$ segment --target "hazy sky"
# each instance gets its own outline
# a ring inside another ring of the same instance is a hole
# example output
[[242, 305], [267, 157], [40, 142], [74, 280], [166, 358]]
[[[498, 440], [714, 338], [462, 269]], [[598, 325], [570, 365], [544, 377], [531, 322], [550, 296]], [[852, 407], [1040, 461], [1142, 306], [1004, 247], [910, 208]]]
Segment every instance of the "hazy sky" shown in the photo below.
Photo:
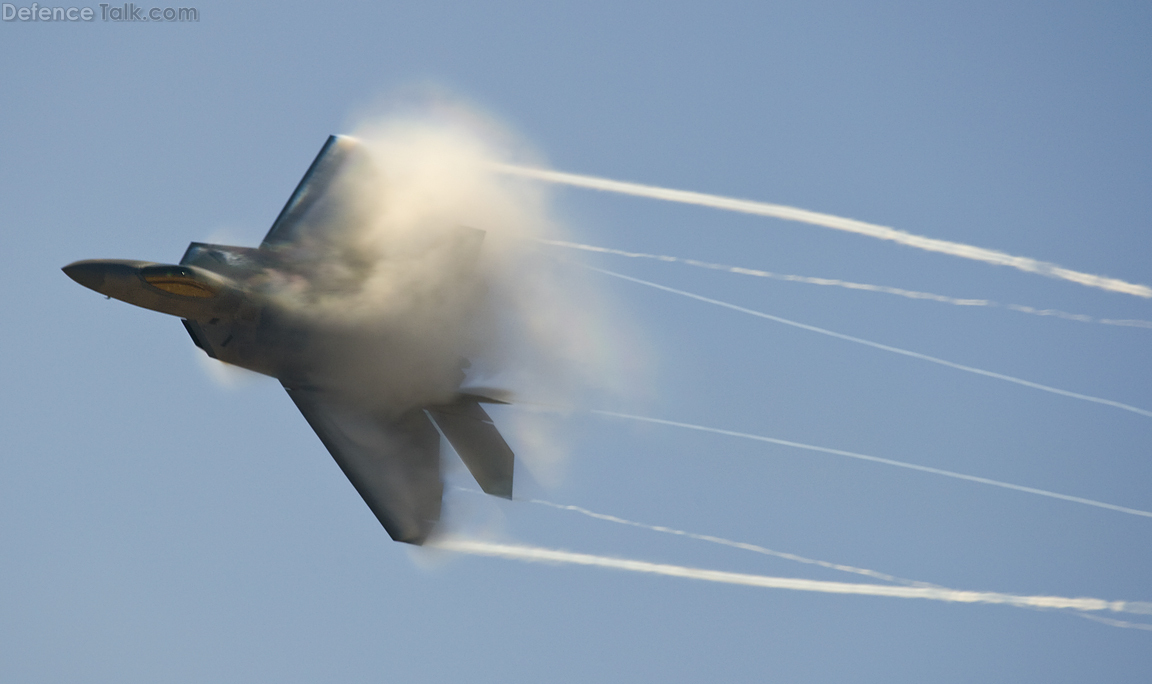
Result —
[[[97, 296], [58, 271], [74, 259], [107, 257], [177, 262], [190, 240], [257, 245], [329, 133], [348, 132], [362, 116], [431, 92], [495, 118], [558, 170], [799, 207], [1152, 285], [1152, 12], [1142, 3], [984, 3], [937, 10], [918, 3], [543, 4], [541, 3], [197, 4], [199, 22], [135, 23], [93, 22], [0, 22], [0, 240], [3, 247], [0, 388], [0, 673], [23, 682], [600, 681], [1147, 681], [1152, 631], [1106, 625], [1066, 612], [735, 586], [605, 569], [466, 556], [393, 544], [272, 378], [218, 378], [176, 320]], [[958, 589], [1152, 602], [1152, 518], [832, 454], [592, 413], [615, 411], [825, 447], [1012, 483], [1143, 511], [1152, 510], [1152, 417], [903, 356], [590, 271], [617, 315], [643, 334], [611, 355], [651, 370], [627, 395], [588, 393], [571, 413], [533, 415], [522, 405], [492, 411], [520, 456], [516, 494]], [[559, 186], [553, 208], [575, 243], [987, 302], [979, 306], [741, 274], [682, 263], [555, 248], [565, 258], [830, 331], [1152, 411], [1152, 301], [796, 222]], [[608, 522], [523, 501], [506, 503], [451, 489], [445, 511], [453, 529], [492, 541], [733, 572], [851, 582], [877, 580]], [[550, 425], [567, 454], [547, 453], [515, 426], [530, 417]], [[449, 458], [451, 486], [470, 481]], [[1090, 322], [1019, 309], [1084, 315]]]

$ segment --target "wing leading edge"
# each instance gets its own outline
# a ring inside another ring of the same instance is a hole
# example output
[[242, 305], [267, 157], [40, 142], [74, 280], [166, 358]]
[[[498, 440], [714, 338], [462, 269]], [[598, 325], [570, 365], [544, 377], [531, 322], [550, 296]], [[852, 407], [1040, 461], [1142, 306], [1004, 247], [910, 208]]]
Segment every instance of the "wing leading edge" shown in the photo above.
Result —
[[266, 235], [260, 247], [265, 250], [294, 243], [304, 235], [318, 233], [340, 224], [347, 207], [341, 206], [341, 192], [356, 161], [364, 156], [360, 143], [355, 138], [341, 135], [332, 135], [327, 140]]
[[420, 545], [427, 539], [440, 515], [443, 486], [440, 475], [440, 436], [422, 409], [414, 409], [394, 418], [350, 407], [321, 391], [287, 386], [288, 393], [341, 469], [389, 534], [394, 540]]
[[466, 395], [451, 404], [409, 410], [397, 418], [355, 408], [320, 390], [286, 386], [289, 395], [359, 494], [394, 540], [420, 545], [427, 539], [440, 516], [443, 487], [440, 470], [440, 436], [432, 422], [436, 424], [486, 493], [511, 500], [513, 488], [514, 454], [476, 398]]

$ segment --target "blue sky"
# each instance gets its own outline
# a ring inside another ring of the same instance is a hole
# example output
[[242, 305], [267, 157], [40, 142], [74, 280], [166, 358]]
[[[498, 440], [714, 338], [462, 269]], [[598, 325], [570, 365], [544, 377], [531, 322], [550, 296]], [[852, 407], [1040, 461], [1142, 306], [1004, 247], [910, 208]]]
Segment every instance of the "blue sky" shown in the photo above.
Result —
[[[259, 377], [229, 389], [212, 380], [177, 321], [84, 291], [58, 270], [73, 259], [106, 257], [176, 261], [192, 239], [256, 245], [328, 134], [348, 130], [362, 113], [433, 86], [504, 121], [560, 170], [797, 206], [1150, 284], [1152, 13], [1143, 4], [984, 3], [942, 9], [915, 3], [543, 4], [366, 3], [361, 5], [203, 4], [196, 24], [0, 24], [0, 238], [5, 256], [0, 401], [5, 446], [0, 464], [0, 663], [11, 681], [764, 681], [1144, 681], [1149, 665], [1149, 631], [1111, 627], [1065, 613], [739, 587], [597, 569], [416, 552], [390, 541], [274, 380]], [[519, 470], [518, 494], [962, 589], [1152, 601], [1150, 519], [824, 454], [579, 412], [553, 418], [570, 451], [558, 483]], [[582, 409], [611, 409], [867, 454], [1150, 510], [1152, 419], [890, 354], [606, 277], [599, 284], [646, 337], [653, 379], [630, 400], [591, 397]], [[1152, 410], [1151, 331], [765, 279], [619, 256], [567, 254], [569, 258], [815, 326], [1080, 393]], [[1118, 319], [1152, 320], [1150, 301], [797, 223], [575, 189], [557, 189], [556, 208], [574, 239], [593, 245]], [[590, 519], [520, 501], [506, 505], [451, 491], [446, 507], [466, 528], [511, 542], [736, 572], [854, 581], [849, 575]], [[492, 412], [506, 426], [522, 407]]]

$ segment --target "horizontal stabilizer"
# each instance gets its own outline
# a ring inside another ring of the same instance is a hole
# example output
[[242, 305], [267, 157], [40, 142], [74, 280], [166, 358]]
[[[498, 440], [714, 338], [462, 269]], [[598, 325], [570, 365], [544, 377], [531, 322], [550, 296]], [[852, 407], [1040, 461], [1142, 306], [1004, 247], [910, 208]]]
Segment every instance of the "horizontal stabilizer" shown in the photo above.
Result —
[[463, 398], [451, 404], [429, 407], [428, 412], [474, 477], [484, 492], [511, 500], [513, 487], [514, 454], [487, 414], [476, 400], [471, 398]]

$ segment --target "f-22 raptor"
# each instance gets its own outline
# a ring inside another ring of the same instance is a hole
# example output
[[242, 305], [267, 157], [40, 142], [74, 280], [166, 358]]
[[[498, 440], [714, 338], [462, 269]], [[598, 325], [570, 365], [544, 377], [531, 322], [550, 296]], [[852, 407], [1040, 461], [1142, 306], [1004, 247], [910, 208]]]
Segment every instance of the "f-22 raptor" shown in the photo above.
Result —
[[[277, 378], [372, 512], [394, 540], [420, 545], [428, 538], [440, 516], [443, 487], [440, 465], [440, 430], [487, 494], [511, 499], [515, 455], [480, 404], [505, 402], [493, 392], [459, 390], [439, 404], [381, 408], [356, 400], [357, 394], [326, 383], [323, 367], [316, 366], [315, 355], [333, 347], [325, 329], [290, 314], [276, 298], [267, 295], [268, 277], [309, 277], [307, 246], [350, 219], [342, 191], [365, 154], [357, 139], [331, 135], [257, 249], [191, 242], [179, 264], [104, 259], [76, 261], [62, 269], [73, 280], [102, 294], [144, 308], [180, 317], [193, 342], [211, 358]], [[457, 230], [455, 249], [478, 254], [484, 232], [466, 228]]]

